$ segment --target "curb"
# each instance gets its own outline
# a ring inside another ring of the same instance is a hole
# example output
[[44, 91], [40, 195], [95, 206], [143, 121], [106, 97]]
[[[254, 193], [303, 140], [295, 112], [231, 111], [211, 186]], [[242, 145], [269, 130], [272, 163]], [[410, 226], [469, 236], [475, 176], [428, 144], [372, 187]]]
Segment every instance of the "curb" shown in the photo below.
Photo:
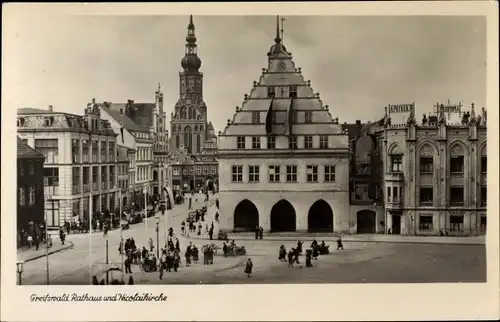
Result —
[[[51, 255], [73, 247], [74, 245], [72, 242], [68, 241], [67, 243], [68, 245], [59, 249], [51, 251], [48, 252], [48, 255]], [[46, 254], [44, 252], [43, 254], [35, 256], [25, 260], [24, 262], [26, 263], [32, 261], [46, 256]]]
[[[370, 240], [352, 239], [343, 237], [342, 242], [369, 243], [395, 243], [418, 244], [435, 244], [452, 245], [486, 245], [485, 241], [468, 241], [466, 240], [457, 242], [455, 241], [450, 241], [442, 240], [438, 241], [428, 240], [406, 240], [402, 239], [388, 240]], [[262, 241], [280, 241], [287, 242], [300, 240], [304, 242], [305, 241], [322, 240], [326, 241], [335, 242], [336, 239], [329, 238], [313, 237], [305, 236], [301, 238], [301, 236], [293, 237], [275, 237], [269, 236]], [[228, 240], [245, 241], [255, 241], [255, 238], [240, 238], [242, 237], [228, 235]], [[198, 240], [205, 240], [210, 242], [209, 238], [198, 237], [197, 235], [194, 237], [189, 236], [189, 239]], [[213, 239], [212, 242], [221, 242], [224, 240]]]

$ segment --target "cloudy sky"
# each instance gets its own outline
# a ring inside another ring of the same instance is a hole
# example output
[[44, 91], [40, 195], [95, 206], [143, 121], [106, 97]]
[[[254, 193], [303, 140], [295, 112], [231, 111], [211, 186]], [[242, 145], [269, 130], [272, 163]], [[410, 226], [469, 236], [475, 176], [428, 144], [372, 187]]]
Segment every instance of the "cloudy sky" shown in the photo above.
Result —
[[[315, 92], [320, 92], [324, 104], [330, 105], [330, 112], [342, 121], [373, 120], [382, 116], [384, 105], [416, 102], [418, 112], [428, 112], [437, 101], [461, 101], [468, 107], [472, 101], [481, 107], [485, 105], [486, 71], [486, 21], [483, 17], [432, 16], [286, 16], [284, 42], [306, 79], [310, 79]], [[178, 73], [181, 69], [180, 62], [183, 56], [188, 16], [29, 16], [17, 18], [6, 32], [12, 37], [5, 51], [6, 81], [9, 85], [6, 105], [13, 108], [28, 107], [45, 108], [52, 104], [55, 110], [81, 114], [86, 104], [94, 97], [99, 101], [124, 102], [128, 99], [143, 102], [154, 102], [154, 93], [160, 81], [165, 97], [165, 107], [169, 117], [178, 96]], [[194, 20], [204, 76], [204, 97], [209, 109], [209, 116], [217, 130], [223, 129], [226, 120], [242, 102], [245, 93], [249, 93], [253, 81], [258, 79], [262, 68], [267, 66], [267, 54], [275, 35], [275, 16], [195, 16]]]

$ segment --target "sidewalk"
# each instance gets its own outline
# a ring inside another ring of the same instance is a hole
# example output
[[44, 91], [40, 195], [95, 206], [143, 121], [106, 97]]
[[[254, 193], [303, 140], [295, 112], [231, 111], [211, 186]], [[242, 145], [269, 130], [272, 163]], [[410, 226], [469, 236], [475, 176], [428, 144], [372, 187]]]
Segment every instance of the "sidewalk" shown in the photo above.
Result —
[[[45, 257], [46, 253], [46, 244], [40, 244], [38, 251], [34, 246], [30, 248], [24, 247], [17, 250], [17, 260], [27, 262], [38, 259], [42, 257]], [[70, 241], [66, 241], [64, 246], [59, 242], [54, 243], [49, 249], [49, 255], [71, 248], [74, 244]]]
[[[363, 234], [361, 235], [343, 235], [342, 238], [343, 242], [366, 242], [395, 243], [410, 243], [433, 244], [446, 244], [469, 245], [485, 245], [485, 236], [459, 237], [424, 236], [387, 235], [383, 234]], [[311, 241], [315, 239], [319, 241], [336, 241], [338, 237], [331, 234], [317, 234], [295, 233], [290, 233], [282, 234], [278, 233], [268, 234], [264, 233], [263, 240], [272, 241], [288, 241], [292, 240]], [[255, 233], [231, 233], [227, 235], [229, 240], [255, 240]], [[192, 239], [201, 239], [208, 240], [208, 237], [205, 233], [200, 236], [193, 234], [189, 237]], [[216, 234], [214, 234], [214, 239], [216, 238]]]

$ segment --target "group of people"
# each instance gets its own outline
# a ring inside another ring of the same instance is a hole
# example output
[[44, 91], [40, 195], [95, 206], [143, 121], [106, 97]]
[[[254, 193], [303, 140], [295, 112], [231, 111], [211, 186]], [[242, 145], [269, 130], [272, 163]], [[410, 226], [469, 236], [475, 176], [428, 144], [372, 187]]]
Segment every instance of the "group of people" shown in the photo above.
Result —
[[[293, 268], [295, 264], [301, 265], [299, 258], [303, 251], [303, 242], [299, 241], [298, 240], [296, 248], [292, 248], [287, 253], [286, 247], [283, 245], [280, 246], [278, 260], [288, 263], [288, 267], [292, 267]], [[328, 253], [328, 247], [323, 240], [320, 245], [316, 240], [313, 240], [309, 249], [306, 250], [306, 267], [312, 267], [312, 261], [317, 260], [320, 254], [324, 254]], [[337, 250], [343, 250], [343, 244], [340, 235], [337, 240]]]

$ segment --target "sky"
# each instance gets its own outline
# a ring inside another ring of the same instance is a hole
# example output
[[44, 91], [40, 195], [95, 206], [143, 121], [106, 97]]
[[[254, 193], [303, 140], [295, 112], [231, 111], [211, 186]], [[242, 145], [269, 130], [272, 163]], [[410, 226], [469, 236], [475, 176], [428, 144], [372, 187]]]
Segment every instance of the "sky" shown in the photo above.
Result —
[[[320, 93], [323, 103], [329, 105], [333, 117], [338, 117], [340, 122], [371, 121], [381, 118], [387, 104], [416, 103], [417, 114], [429, 112], [435, 102], [461, 102], [467, 109], [473, 101], [477, 107], [483, 107], [486, 100], [486, 18], [477, 16], [285, 16], [284, 29], [284, 43], [306, 80], [310, 80], [314, 91]], [[18, 16], [5, 31], [11, 39], [4, 50], [5, 81], [10, 85], [3, 106], [45, 108], [52, 104], [56, 111], [83, 114], [86, 105], [94, 97], [97, 101], [126, 102], [129, 98], [139, 102], [154, 102], [154, 94], [160, 82], [164, 96], [164, 106], [168, 120], [178, 98], [180, 62], [183, 57], [189, 16], [68, 16]], [[276, 26], [276, 16], [195, 16], [194, 20], [204, 78], [204, 99], [208, 107], [209, 117], [217, 131], [223, 130], [226, 121], [242, 103], [244, 94], [250, 92], [253, 81], [259, 79], [262, 67], [267, 67], [267, 52], [274, 41]]]

